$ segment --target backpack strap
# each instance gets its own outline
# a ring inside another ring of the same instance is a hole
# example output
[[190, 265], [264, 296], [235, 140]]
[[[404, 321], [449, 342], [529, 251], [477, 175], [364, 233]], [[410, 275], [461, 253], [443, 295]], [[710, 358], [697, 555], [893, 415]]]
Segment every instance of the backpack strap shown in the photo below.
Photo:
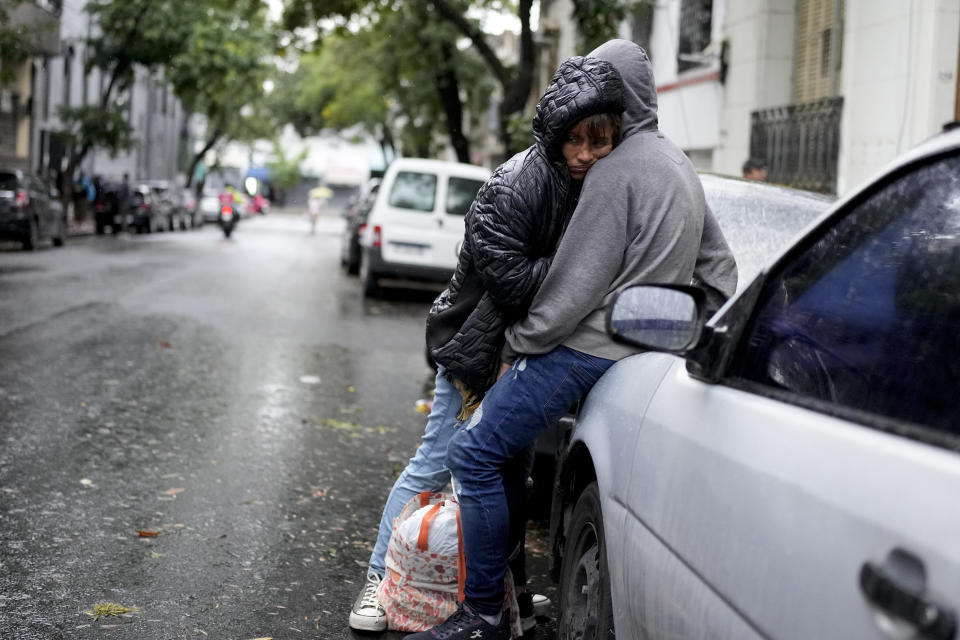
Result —
[[424, 491], [418, 494], [419, 499], [421, 508], [429, 505], [433, 494], [429, 491]]
[[465, 597], [464, 593], [466, 573], [466, 568], [460, 511], [458, 508], [456, 515], [458, 544], [458, 602], [462, 602]]
[[443, 503], [441, 502], [436, 504], [424, 514], [421, 522], [417, 544], [418, 549], [422, 551], [428, 551], [428, 543], [429, 529], [430, 525], [438, 513]]

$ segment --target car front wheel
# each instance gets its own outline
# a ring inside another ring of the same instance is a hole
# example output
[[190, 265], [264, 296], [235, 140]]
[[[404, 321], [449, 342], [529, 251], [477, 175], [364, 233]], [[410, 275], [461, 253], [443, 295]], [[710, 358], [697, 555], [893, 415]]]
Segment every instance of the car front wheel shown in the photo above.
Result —
[[31, 251], [36, 249], [39, 238], [39, 229], [35, 219], [31, 217], [28, 223], [27, 231], [23, 238], [22, 243], [23, 249]]
[[614, 638], [611, 596], [604, 531], [598, 487], [594, 482], [587, 486], [576, 503], [566, 533], [560, 585], [560, 617], [557, 637], [561, 640], [604, 640]]

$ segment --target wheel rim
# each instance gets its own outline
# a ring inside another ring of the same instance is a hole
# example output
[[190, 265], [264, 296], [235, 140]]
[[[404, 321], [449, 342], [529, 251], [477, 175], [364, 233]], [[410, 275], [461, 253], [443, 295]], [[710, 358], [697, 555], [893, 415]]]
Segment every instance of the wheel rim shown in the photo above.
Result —
[[563, 618], [563, 627], [569, 632], [565, 637], [574, 640], [597, 637], [598, 624], [597, 613], [600, 609], [601, 587], [601, 579], [599, 557], [599, 545], [596, 531], [592, 524], [587, 524], [578, 534], [578, 542], [575, 555], [577, 559], [574, 571], [573, 579], [569, 581], [564, 597]]

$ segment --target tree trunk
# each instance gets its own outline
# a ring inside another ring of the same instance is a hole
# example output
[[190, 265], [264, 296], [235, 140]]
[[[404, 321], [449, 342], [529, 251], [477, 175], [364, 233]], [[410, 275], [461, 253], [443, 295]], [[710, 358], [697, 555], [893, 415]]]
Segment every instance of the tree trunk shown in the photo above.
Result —
[[197, 166], [204, 156], [217, 142], [222, 136], [224, 132], [221, 128], [215, 128], [213, 133], [202, 149], [193, 156], [186, 177], [186, 187], [189, 188], [192, 184], [194, 173]]
[[453, 24], [470, 40], [502, 86], [504, 97], [499, 110], [500, 136], [505, 148], [505, 158], [518, 151], [510, 139], [508, 127], [510, 116], [523, 110], [532, 88], [535, 52], [530, 21], [533, 0], [519, 0], [517, 12], [521, 23], [521, 30], [519, 60], [516, 66], [517, 71], [512, 73], [504, 66], [486, 40], [484, 34], [457, 8], [447, 0], [431, 0], [439, 15]]
[[[470, 163], [470, 154], [469, 141], [463, 133], [463, 112], [458, 79], [455, 70], [446, 65], [434, 75], [434, 83], [437, 89], [446, 115], [448, 131], [451, 143], [456, 153], [459, 162]], [[445, 42], [442, 46], [444, 60], [452, 60], [453, 54], [451, 45]]]
[[[386, 124], [382, 124], [379, 139], [385, 167], [389, 165], [391, 158], [396, 156], [396, 147], [393, 135], [391, 129]], [[387, 149], [391, 151], [389, 158], [387, 154]]]

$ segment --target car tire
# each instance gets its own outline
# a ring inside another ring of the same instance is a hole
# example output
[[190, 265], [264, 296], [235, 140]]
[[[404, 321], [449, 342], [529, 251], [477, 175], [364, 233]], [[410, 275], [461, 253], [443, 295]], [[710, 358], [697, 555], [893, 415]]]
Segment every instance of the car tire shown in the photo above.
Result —
[[557, 640], [604, 640], [614, 637], [611, 591], [607, 563], [604, 529], [598, 485], [594, 481], [584, 489], [575, 505], [566, 531], [560, 583], [560, 614], [557, 631]]
[[369, 267], [369, 260], [361, 256], [360, 260], [359, 271], [361, 282], [363, 297], [368, 298], [378, 297], [381, 292], [377, 276]]
[[356, 275], [359, 273], [360, 265], [360, 250], [358, 245], [355, 249], [352, 246], [348, 253], [348, 257], [345, 264], [346, 270], [349, 275]]
[[39, 240], [39, 229], [36, 220], [31, 217], [28, 226], [28, 230], [22, 241], [22, 246], [24, 250], [31, 251], [35, 249]]
[[56, 247], [60, 247], [64, 246], [67, 233], [67, 228], [68, 224], [65, 217], [60, 219], [58, 226], [58, 233], [52, 240], [53, 245]]

